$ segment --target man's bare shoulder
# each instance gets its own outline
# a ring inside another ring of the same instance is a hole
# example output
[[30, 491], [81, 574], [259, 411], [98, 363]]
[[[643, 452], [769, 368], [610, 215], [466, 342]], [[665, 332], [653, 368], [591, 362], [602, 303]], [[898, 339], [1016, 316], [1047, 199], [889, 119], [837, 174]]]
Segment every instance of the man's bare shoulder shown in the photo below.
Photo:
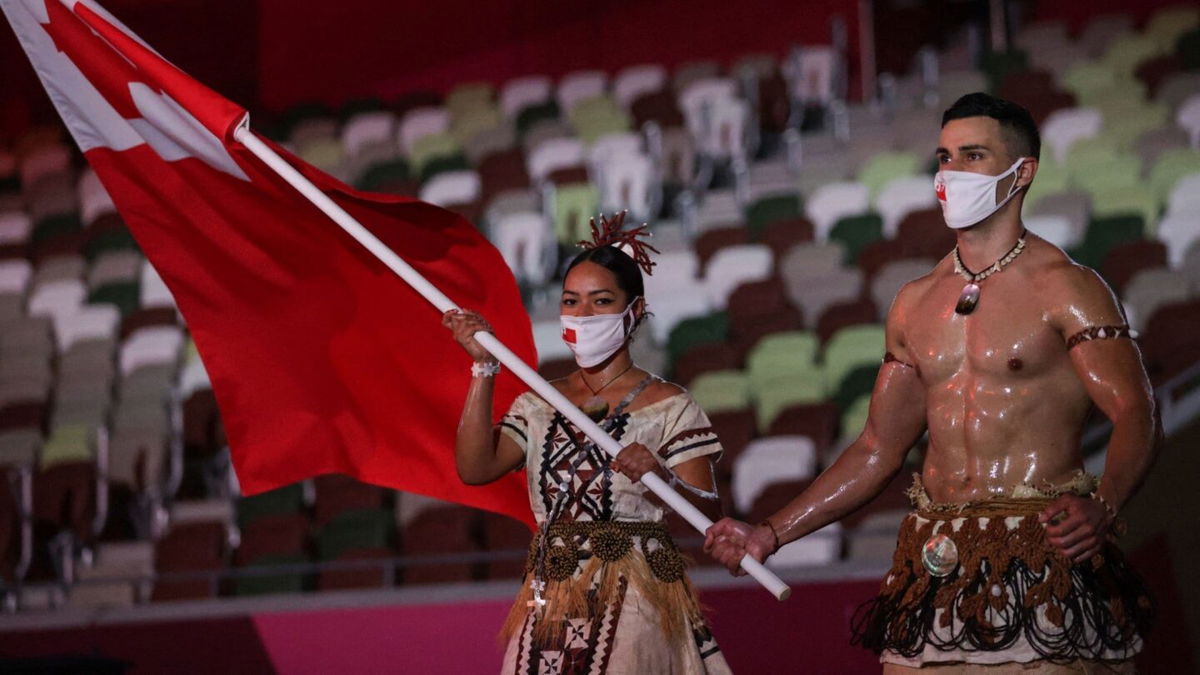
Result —
[[1118, 324], [1124, 321], [1117, 298], [1109, 286], [1095, 270], [1074, 261], [1059, 248], [1037, 237], [1031, 244], [1032, 262], [1030, 273], [1039, 295], [1045, 302], [1050, 315], [1059, 320], [1068, 328], [1080, 323], [1087, 325]]
[[938, 281], [954, 275], [953, 264], [949, 255], [940, 261], [926, 274], [904, 284], [898, 292], [887, 314], [887, 320], [889, 324], [902, 320], [908, 312]]

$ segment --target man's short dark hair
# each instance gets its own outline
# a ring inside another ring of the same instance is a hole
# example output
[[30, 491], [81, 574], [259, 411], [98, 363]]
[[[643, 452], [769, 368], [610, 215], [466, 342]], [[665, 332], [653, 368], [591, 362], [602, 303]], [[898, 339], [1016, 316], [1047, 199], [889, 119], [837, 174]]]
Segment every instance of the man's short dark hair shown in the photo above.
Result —
[[1016, 157], [1030, 156], [1040, 158], [1041, 141], [1037, 126], [1028, 110], [1018, 104], [980, 92], [963, 95], [949, 108], [944, 112], [942, 119], [943, 128], [949, 121], [966, 118], [982, 116], [994, 119], [999, 122], [1008, 150]]

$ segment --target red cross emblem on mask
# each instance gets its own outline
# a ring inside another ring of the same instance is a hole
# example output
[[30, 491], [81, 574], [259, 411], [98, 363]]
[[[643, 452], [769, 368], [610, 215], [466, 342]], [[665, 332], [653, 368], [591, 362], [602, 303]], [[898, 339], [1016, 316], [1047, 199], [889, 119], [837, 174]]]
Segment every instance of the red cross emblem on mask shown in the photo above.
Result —
[[945, 183], [940, 182], [935, 185], [935, 190], [938, 201], [946, 201], [946, 187]]
[[575, 329], [571, 328], [564, 328], [562, 335], [562, 339], [566, 342], [572, 344], [576, 344], [576, 333]]

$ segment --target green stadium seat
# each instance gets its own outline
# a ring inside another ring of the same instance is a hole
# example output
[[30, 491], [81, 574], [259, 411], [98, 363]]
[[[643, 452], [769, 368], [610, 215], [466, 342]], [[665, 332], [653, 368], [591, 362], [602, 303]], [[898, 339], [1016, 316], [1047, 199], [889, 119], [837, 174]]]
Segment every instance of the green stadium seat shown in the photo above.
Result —
[[504, 118], [498, 108], [492, 105], [466, 110], [459, 113], [454, 113], [451, 123], [451, 133], [458, 141], [460, 145], [465, 147], [477, 134], [497, 127], [504, 123]]
[[1174, 6], [1166, 6], [1157, 10], [1149, 17], [1143, 30], [1143, 34], [1162, 43], [1170, 48], [1175, 46], [1180, 37], [1200, 25], [1200, 8], [1182, 4]]
[[236, 503], [238, 524], [244, 526], [260, 517], [271, 515], [283, 515], [301, 513], [304, 508], [304, 501], [303, 485], [299, 483], [295, 483], [256, 495], [242, 498]]
[[118, 228], [114, 227], [98, 231], [89, 231], [87, 243], [83, 246], [86, 259], [93, 260], [107, 252], [129, 250], [136, 251], [141, 250], [129, 229], [122, 227]]
[[126, 280], [107, 283], [95, 289], [88, 295], [87, 302], [91, 304], [110, 304], [116, 306], [123, 318], [128, 315], [139, 307], [140, 285], [137, 280]]
[[829, 233], [829, 240], [839, 242], [844, 245], [845, 257], [842, 263], [853, 266], [861, 251], [870, 244], [883, 239], [883, 224], [881, 216], [876, 213], [869, 213], [860, 215], [845, 217], [838, 220]]
[[1022, 50], [1012, 50], [1005, 52], [991, 52], [984, 57], [980, 66], [988, 80], [990, 90], [994, 92], [998, 89], [1000, 84], [1009, 74], [1028, 70], [1028, 54]]
[[92, 442], [92, 431], [88, 426], [80, 424], [66, 424], [54, 428], [42, 446], [40, 461], [40, 466], [43, 470], [54, 465], [78, 462], [89, 462], [93, 460]]
[[1089, 193], [1092, 197], [1114, 188], [1137, 186], [1139, 181], [1141, 159], [1135, 154], [1119, 150], [1114, 139], [1103, 137], [1076, 144], [1069, 150], [1066, 165], [1071, 178], [1071, 184]]
[[679, 357], [696, 346], [724, 342], [729, 336], [729, 322], [728, 315], [724, 312], [718, 312], [706, 316], [683, 319], [672, 328], [667, 341], [668, 362], [673, 365]]
[[494, 106], [495, 92], [494, 88], [489, 82], [466, 82], [456, 86], [447, 93], [444, 103], [446, 107], [453, 115], [457, 116], [471, 111]]
[[470, 168], [465, 155], [461, 153], [447, 155], [442, 155], [430, 158], [422, 167], [420, 173], [420, 179], [422, 183], [428, 182], [432, 178], [440, 173], [465, 170]]
[[78, 214], [74, 213], [68, 213], [44, 217], [34, 224], [30, 237], [31, 241], [35, 244], [63, 235], [79, 232], [83, 230]]
[[896, 178], [918, 174], [922, 167], [922, 160], [916, 153], [901, 151], [885, 151], [876, 154], [866, 161], [858, 174], [858, 180], [868, 187], [871, 201], [875, 199], [882, 188]]
[[741, 371], [727, 370], [703, 373], [693, 380], [689, 390], [691, 395], [705, 412], [709, 414], [746, 409], [750, 406], [750, 399], [748, 377]]
[[395, 522], [393, 512], [376, 509], [358, 509], [341, 513], [324, 526], [317, 535], [317, 547], [319, 560], [333, 560], [352, 550], [386, 548], [395, 548]]
[[551, 99], [543, 103], [524, 107], [516, 116], [516, 126], [518, 135], [522, 137], [539, 122], [546, 120], [555, 120], [559, 118], [560, 112], [557, 103]]
[[1105, 53], [1101, 58], [1101, 62], [1110, 68], [1117, 76], [1132, 76], [1137, 66], [1143, 62], [1158, 56], [1169, 50], [1170, 43], [1160, 41], [1157, 37], [1140, 34], [1128, 34], [1116, 38], [1108, 47]]
[[1179, 179], [1186, 175], [1200, 172], [1200, 152], [1187, 148], [1176, 148], [1165, 152], [1158, 157], [1154, 164], [1149, 170], [1148, 181], [1153, 193], [1160, 201], [1165, 202]]
[[1092, 219], [1081, 244], [1068, 253], [1078, 263], [1094, 268], [1099, 268], [1108, 252], [1119, 243], [1143, 238], [1145, 226], [1141, 215], [1126, 215]]
[[461, 148], [457, 140], [448, 133], [432, 133], [420, 137], [413, 141], [409, 157], [412, 169], [419, 175], [423, 174], [426, 165], [436, 158], [441, 157], [453, 156], [461, 154]]
[[1157, 223], [1161, 206], [1159, 198], [1142, 183], [1137, 185], [1114, 187], [1095, 194], [1092, 199], [1092, 218], [1106, 218], [1122, 216], [1138, 216], [1147, 226], [1147, 231]]
[[1064, 192], [1070, 190], [1070, 176], [1065, 166], [1054, 161], [1050, 152], [1043, 152], [1035, 179], [1028, 189], [1024, 205], [1027, 213], [1042, 198], [1048, 195]]
[[830, 338], [825, 348], [823, 366], [827, 391], [836, 392], [843, 379], [856, 368], [864, 365], [879, 364], [885, 352], [885, 330], [883, 325], [854, 325], [841, 329]]
[[840, 438], [844, 440], [851, 440], [860, 435], [865, 426], [868, 417], [871, 398], [869, 395], [863, 395], [856, 400], [842, 413]]
[[399, 158], [386, 162], [372, 165], [362, 174], [357, 183], [357, 188], [368, 191], [381, 191], [385, 186], [410, 179], [410, 168], [407, 160]]
[[565, 246], [574, 247], [580, 240], [591, 240], [589, 220], [597, 215], [599, 207], [599, 192], [591, 183], [574, 183], [572, 184], [555, 186], [552, 206], [554, 232], [558, 241]]
[[854, 403], [864, 395], [868, 396], [872, 393], [880, 367], [878, 363], [857, 366], [845, 375], [837, 386], [832, 398], [840, 411], [844, 412], [849, 410]]
[[336, 172], [341, 166], [345, 157], [345, 149], [339, 138], [317, 138], [306, 142], [301, 146], [297, 148], [296, 154], [303, 160], [324, 171], [331, 172]]
[[772, 196], [761, 199], [751, 204], [746, 213], [747, 225], [752, 240], [758, 241], [768, 225], [777, 222], [795, 219], [803, 215], [801, 201], [798, 195], [789, 194]]
[[756, 419], [760, 433], [766, 433], [780, 413], [794, 406], [820, 403], [826, 399], [826, 391], [820, 369], [811, 365], [807, 372], [795, 372], [758, 383], [754, 393]]
[[1084, 61], [1071, 66], [1063, 75], [1061, 79], [1063, 86], [1079, 100], [1083, 101], [1096, 92], [1107, 88], [1117, 83], [1116, 75], [1111, 67], [1100, 62]]
[[809, 374], [815, 369], [816, 357], [819, 347], [819, 340], [815, 333], [808, 331], [790, 331], [767, 335], [762, 338], [746, 356], [746, 370], [752, 391], [757, 393], [761, 384], [775, 379], [794, 375], [799, 376]]

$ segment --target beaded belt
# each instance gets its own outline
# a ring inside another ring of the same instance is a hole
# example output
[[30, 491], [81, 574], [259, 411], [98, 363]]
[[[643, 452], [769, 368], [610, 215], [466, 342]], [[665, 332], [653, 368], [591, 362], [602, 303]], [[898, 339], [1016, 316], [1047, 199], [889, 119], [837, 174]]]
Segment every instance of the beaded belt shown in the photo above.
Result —
[[[674, 582], [683, 578], [685, 565], [683, 558], [664, 523], [636, 521], [574, 521], [551, 524], [546, 530], [546, 540], [550, 543], [544, 557], [546, 578], [553, 581], [563, 581], [572, 577], [578, 569], [581, 561], [595, 556], [606, 562], [616, 562], [636, 551], [645, 559], [655, 578], [664, 582]], [[532, 572], [543, 539], [538, 533], [532, 540], [525, 572]]]

